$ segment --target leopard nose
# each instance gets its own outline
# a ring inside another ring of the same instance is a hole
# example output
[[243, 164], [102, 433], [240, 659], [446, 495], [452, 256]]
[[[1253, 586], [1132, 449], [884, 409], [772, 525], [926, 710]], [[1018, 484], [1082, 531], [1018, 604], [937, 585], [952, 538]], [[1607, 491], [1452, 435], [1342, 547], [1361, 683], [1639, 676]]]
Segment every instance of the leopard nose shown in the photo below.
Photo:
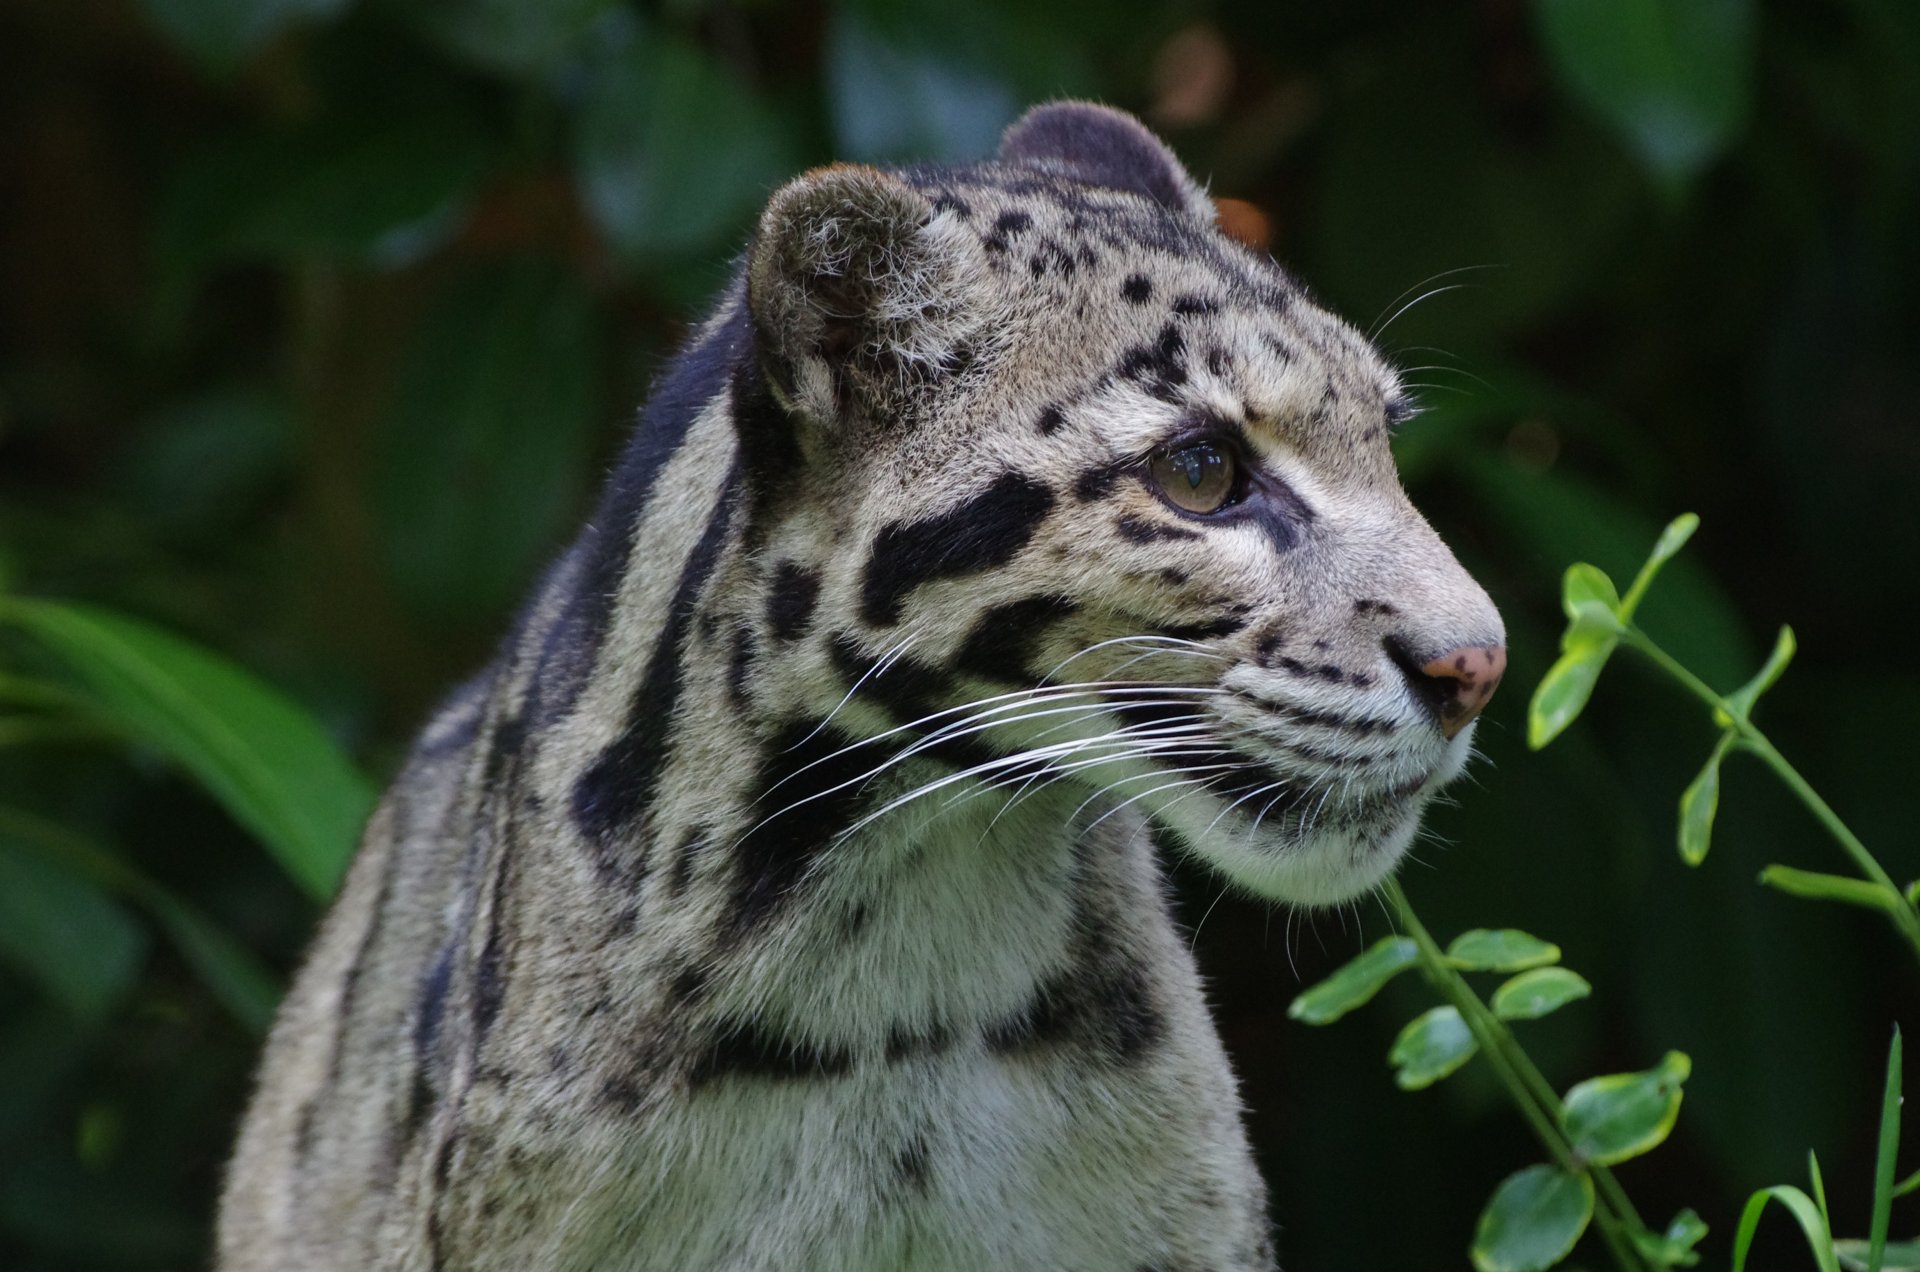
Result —
[[1416, 696], [1434, 712], [1444, 737], [1452, 739], [1477, 717], [1495, 691], [1506, 668], [1507, 650], [1502, 644], [1460, 646], [1416, 666], [1410, 658], [1396, 657]]

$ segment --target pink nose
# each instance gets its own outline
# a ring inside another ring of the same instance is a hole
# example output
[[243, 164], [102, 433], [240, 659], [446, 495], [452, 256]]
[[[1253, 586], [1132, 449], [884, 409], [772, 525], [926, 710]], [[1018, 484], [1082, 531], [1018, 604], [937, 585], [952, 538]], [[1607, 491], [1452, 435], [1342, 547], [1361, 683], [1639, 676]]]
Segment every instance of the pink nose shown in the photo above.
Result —
[[1433, 659], [1419, 668], [1427, 683], [1420, 687], [1437, 712], [1443, 736], [1451, 739], [1476, 718], [1495, 691], [1506, 669], [1507, 651], [1503, 645], [1472, 645], [1456, 648]]

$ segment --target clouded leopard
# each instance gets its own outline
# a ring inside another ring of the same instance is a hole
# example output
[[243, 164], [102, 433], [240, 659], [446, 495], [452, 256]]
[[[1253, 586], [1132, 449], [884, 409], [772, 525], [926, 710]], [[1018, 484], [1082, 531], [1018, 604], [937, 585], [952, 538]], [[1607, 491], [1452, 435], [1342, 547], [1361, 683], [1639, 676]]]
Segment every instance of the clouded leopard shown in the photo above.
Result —
[[588, 526], [539, 584], [493, 662], [432, 720], [372, 820], [350, 877], [278, 1019], [228, 1178], [218, 1233], [222, 1268], [253, 1269], [1219, 1272], [1273, 1267], [1265, 1199], [1187, 942], [1176, 933], [1154, 841], [1178, 846], [1260, 896], [1311, 905], [1351, 897], [1385, 877], [1408, 846], [1424, 803], [1465, 764], [1474, 718], [1505, 667], [1500, 617], [1401, 492], [1387, 439], [1410, 405], [1390, 365], [1269, 260], [1222, 235], [1209, 200], [1165, 147], [1128, 115], [1058, 103], [1015, 123], [992, 161], [947, 168], [824, 167], [773, 194], [736, 280], [664, 373]]

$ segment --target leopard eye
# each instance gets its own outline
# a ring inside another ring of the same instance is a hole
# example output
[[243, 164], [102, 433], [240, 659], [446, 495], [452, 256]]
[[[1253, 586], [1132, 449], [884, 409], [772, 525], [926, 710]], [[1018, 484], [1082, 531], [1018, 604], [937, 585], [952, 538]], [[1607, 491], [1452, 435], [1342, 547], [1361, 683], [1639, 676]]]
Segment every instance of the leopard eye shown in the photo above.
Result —
[[1149, 462], [1149, 473], [1160, 494], [1176, 507], [1191, 513], [1208, 514], [1219, 510], [1231, 501], [1236, 485], [1236, 466], [1232, 453], [1221, 445], [1211, 442], [1198, 442], [1154, 453]]

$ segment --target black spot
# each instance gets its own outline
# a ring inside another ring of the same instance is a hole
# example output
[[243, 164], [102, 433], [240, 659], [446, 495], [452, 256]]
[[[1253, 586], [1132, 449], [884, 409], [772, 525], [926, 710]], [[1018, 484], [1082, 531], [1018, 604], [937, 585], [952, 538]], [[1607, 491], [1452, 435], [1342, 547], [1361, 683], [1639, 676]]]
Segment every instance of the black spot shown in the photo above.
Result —
[[600, 1087], [599, 1094], [601, 1104], [622, 1113], [632, 1113], [640, 1107], [642, 1097], [639, 1085], [631, 1077], [617, 1076], [603, 1080]]
[[[595, 848], [595, 864], [604, 876], [615, 873], [610, 851], [615, 841], [651, 803], [654, 789], [666, 760], [670, 731], [663, 725], [671, 719], [682, 689], [684, 668], [682, 647], [700, 591], [715, 568], [731, 517], [732, 500], [724, 496], [687, 560], [646, 674], [628, 705], [626, 726], [573, 786], [572, 817]], [[736, 475], [730, 474], [726, 486], [731, 487]]]
[[1201, 538], [1201, 532], [1178, 526], [1150, 520], [1131, 514], [1125, 514], [1116, 519], [1115, 526], [1122, 536], [1132, 542], [1144, 544], [1165, 541], [1191, 540]]
[[877, 628], [897, 625], [906, 594], [916, 586], [936, 579], [964, 575], [1006, 564], [1027, 544], [1055, 503], [1049, 487], [1021, 473], [1007, 472], [984, 491], [947, 512], [922, 521], [891, 523], [878, 534], [865, 569], [861, 611], [864, 621]]
[[1170, 401], [1178, 399], [1177, 389], [1188, 381], [1188, 373], [1184, 362], [1185, 340], [1172, 324], [1167, 324], [1153, 344], [1134, 347], [1124, 354], [1117, 368], [1119, 375], [1140, 383], [1156, 396]]
[[1230, 616], [1205, 622], [1180, 625], [1162, 625], [1157, 628], [1159, 633], [1174, 638], [1195, 641], [1205, 641], [1230, 635], [1245, 626], [1247, 621], [1244, 617]]
[[1174, 314], [1182, 316], [1196, 316], [1209, 315], [1217, 312], [1219, 307], [1216, 301], [1206, 297], [1193, 294], [1188, 294], [1177, 297], [1171, 307]]
[[1127, 277], [1122, 286], [1122, 295], [1130, 302], [1137, 305], [1146, 303], [1151, 299], [1153, 288], [1150, 280], [1143, 275], [1135, 273]]
[[1225, 378], [1231, 365], [1229, 357], [1224, 350], [1213, 348], [1207, 353], [1206, 364], [1209, 372], [1217, 378]]
[[775, 569], [771, 582], [768, 600], [768, 620], [773, 635], [781, 641], [792, 641], [805, 631], [814, 612], [821, 585], [820, 574], [792, 561], [782, 561]]
[[1354, 606], [1355, 612], [1363, 615], [1370, 614], [1385, 616], [1396, 616], [1399, 612], [1395, 607], [1384, 601], [1372, 599], [1360, 599], [1355, 601]]
[[1182, 586], [1190, 582], [1190, 576], [1186, 571], [1175, 567], [1165, 567], [1158, 572], [1162, 581], [1177, 586]]
[[1074, 492], [1077, 499], [1083, 502], [1095, 501], [1105, 497], [1123, 475], [1123, 468], [1111, 465], [1088, 468], [1077, 479], [1074, 486]]
[[940, 191], [931, 201], [933, 207], [936, 211], [952, 211], [963, 218], [971, 217], [972, 207], [961, 197], [949, 191]]
[[734, 1019], [720, 1022], [712, 1040], [695, 1059], [689, 1073], [689, 1084], [696, 1089], [722, 1079], [739, 1078], [778, 1080], [816, 1079], [842, 1076], [851, 1069], [851, 1059], [846, 1053], [769, 1033], [756, 1021]]
[[1043, 409], [1038, 418], [1038, 428], [1042, 435], [1049, 436], [1053, 435], [1065, 422], [1065, 415], [1058, 405], [1050, 405]]
[[1031, 217], [1026, 211], [1011, 210], [1002, 213], [995, 221], [993, 228], [996, 233], [1007, 236], [1016, 235], [1025, 231], [1031, 226]]
[[956, 668], [990, 680], [1026, 683], [1035, 677], [1029, 663], [1050, 624], [1075, 612], [1077, 607], [1071, 599], [1053, 595], [1040, 595], [996, 606], [984, 612], [976, 622], [955, 659]]
[[704, 966], [699, 964], [690, 964], [679, 971], [668, 984], [668, 993], [675, 1003], [684, 1006], [698, 1002], [706, 996], [710, 986], [710, 974]]
[[905, 1190], [922, 1194], [927, 1192], [930, 1184], [929, 1173], [928, 1148], [923, 1134], [914, 1134], [895, 1154], [892, 1166], [894, 1181]]

